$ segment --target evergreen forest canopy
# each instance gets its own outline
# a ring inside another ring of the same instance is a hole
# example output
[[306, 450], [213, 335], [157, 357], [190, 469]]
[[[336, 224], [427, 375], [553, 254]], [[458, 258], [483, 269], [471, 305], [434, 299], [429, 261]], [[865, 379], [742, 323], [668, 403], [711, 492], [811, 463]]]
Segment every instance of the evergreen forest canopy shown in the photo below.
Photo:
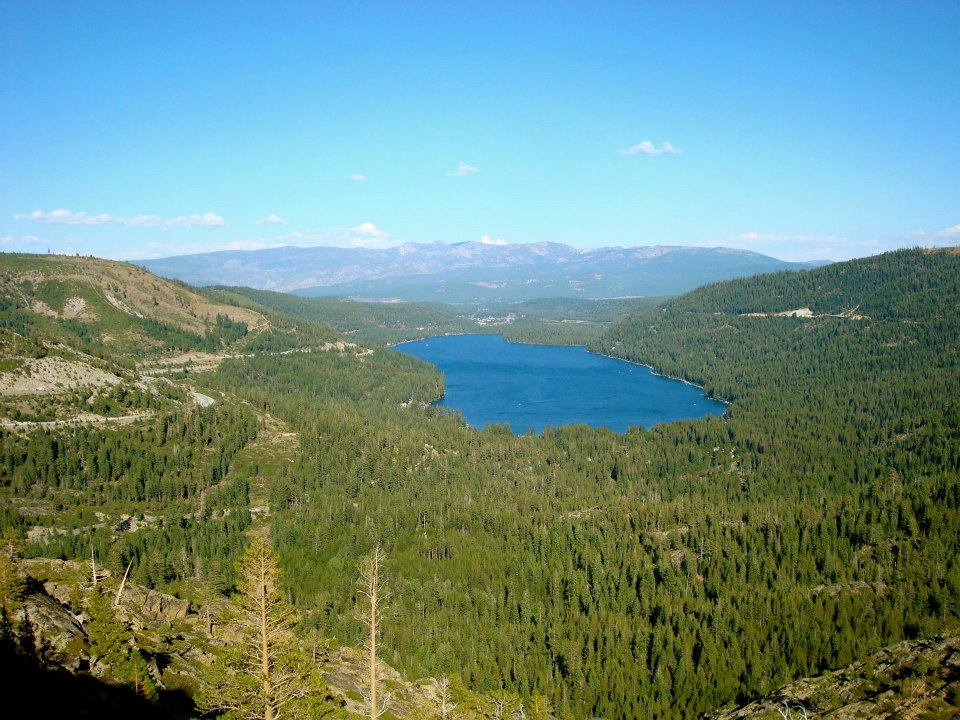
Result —
[[[296, 322], [239, 291], [210, 291], [205, 298], [269, 316], [270, 343], [258, 332], [217, 342], [242, 348], [211, 371], [189, 373], [192, 385], [220, 400], [210, 409], [166, 399], [152, 416], [131, 425], [3, 432], [1, 523], [20, 532], [53, 521], [22, 512], [23, 505], [55, 504], [71, 532], [32, 533], [26, 554], [82, 558], [93, 548], [114, 569], [133, 559], [132, 575], [144, 584], [167, 589], [195, 577], [229, 593], [254, 507], [268, 503], [270, 535], [284, 567], [287, 593], [310, 626], [346, 644], [358, 644], [362, 630], [352, 611], [357, 562], [379, 540], [385, 549], [392, 600], [381, 643], [384, 658], [409, 677], [448, 674], [464, 718], [486, 714], [475, 692], [509, 691], [529, 702], [541, 695], [558, 717], [695, 717], [727, 703], [758, 696], [789, 680], [843, 665], [893, 642], [956, 629], [960, 613], [960, 253], [912, 249], [798, 273], [779, 273], [711, 285], [632, 316], [596, 335], [590, 348], [702, 384], [711, 396], [731, 401], [728, 417], [665, 424], [620, 435], [576, 425], [518, 437], [501, 425], [478, 431], [428, 404], [442, 392], [442, 380], [430, 366], [392, 351], [286, 352], [286, 344], [307, 351], [333, 332], [310, 323], [303, 305]], [[95, 525], [93, 512], [132, 510], [155, 518], [135, 533]]]

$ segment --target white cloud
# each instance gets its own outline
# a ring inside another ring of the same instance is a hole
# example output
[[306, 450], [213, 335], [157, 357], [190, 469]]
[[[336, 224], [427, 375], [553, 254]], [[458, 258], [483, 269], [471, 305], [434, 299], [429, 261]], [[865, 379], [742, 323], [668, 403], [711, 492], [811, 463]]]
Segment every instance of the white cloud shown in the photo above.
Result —
[[653, 156], [679, 154], [682, 151], [673, 146], [670, 142], [665, 142], [658, 148], [651, 140], [644, 140], [639, 143], [627, 149], [618, 149], [618, 153], [625, 156], [640, 155]]
[[69, 224], [73, 225], [84, 224], [88, 225], [109, 224], [114, 220], [111, 216], [104, 214], [92, 216], [84, 212], [75, 213], [66, 209], [59, 209], [49, 212], [45, 212], [36, 210], [28, 214], [18, 214], [14, 215], [14, 219], [22, 219], [37, 220], [49, 224]]
[[0, 236], [0, 247], [11, 248], [11, 252], [36, 252], [34, 246], [44, 246], [50, 248], [59, 244], [69, 244], [74, 241], [70, 238], [62, 240], [53, 240], [33, 235], [25, 235], [20, 237], [10, 236]]
[[846, 237], [834, 235], [800, 234], [785, 234], [766, 232], [747, 231], [729, 238], [722, 243], [727, 246], [758, 252], [784, 261], [801, 261], [825, 259], [837, 260], [868, 255], [881, 250], [875, 240], [853, 240]]
[[132, 217], [115, 216], [105, 213], [94, 215], [81, 211], [75, 212], [62, 208], [47, 212], [36, 210], [30, 213], [13, 215], [15, 219], [40, 221], [46, 224], [101, 226], [111, 225], [131, 227], [163, 228], [217, 227], [226, 225], [225, 218], [213, 212], [201, 214], [182, 215], [166, 220], [153, 215], [139, 215]]
[[787, 261], [801, 261], [819, 259], [842, 260], [873, 255], [897, 249], [917, 246], [934, 247], [946, 247], [960, 244], [960, 224], [938, 230], [921, 230], [893, 235], [855, 238], [836, 235], [801, 234], [748, 231], [720, 240], [721, 245], [755, 251]]
[[480, 240], [480, 243], [490, 245], [496, 245], [500, 246], [509, 244], [508, 242], [500, 238], [492, 238], [487, 235], [483, 235]]
[[743, 232], [734, 238], [742, 243], [775, 241], [784, 242], [821, 243], [828, 242], [832, 243], [839, 242], [848, 242], [847, 238], [841, 236], [831, 235], [801, 234], [783, 234], [771, 233]]
[[736, 236], [736, 239], [745, 242], [767, 241], [776, 239], [776, 234], [771, 233], [746, 232]]
[[262, 225], [286, 225], [289, 223], [287, 221], [275, 214], [270, 214], [257, 220], [255, 224]]
[[455, 177], [460, 176], [460, 177], [469, 175], [476, 172], [479, 172], [479, 168], [465, 163], [461, 161], [458, 163], [457, 167], [454, 171], [445, 173], [448, 176]]
[[360, 182], [365, 181], [368, 179], [366, 175], [359, 173], [351, 175], [349, 179], [353, 181], [358, 181]]
[[164, 222], [162, 226], [171, 227], [212, 227], [225, 226], [226, 222], [224, 218], [212, 212], [208, 212], [201, 215], [194, 214], [187, 216], [180, 216]]
[[363, 236], [384, 239], [389, 237], [390, 234], [377, 228], [375, 224], [371, 222], [365, 222], [350, 229], [352, 232]]
[[287, 235], [281, 236], [270, 242], [270, 246], [287, 245], [302, 247], [322, 246], [379, 249], [395, 246], [399, 243], [391, 239], [390, 233], [379, 228], [373, 222], [364, 222], [356, 226], [348, 228], [336, 228], [307, 231], [296, 230]]
[[920, 241], [926, 240], [931, 241], [942, 240], [955, 242], [960, 240], [960, 224], [959, 224], [939, 230], [931, 231], [921, 229], [900, 235], [901, 238], [908, 239], [914, 239]]
[[39, 245], [50, 244], [50, 240], [34, 235], [25, 235], [27, 236], [22, 236], [18, 239], [10, 237], [9, 239], [16, 243], [28, 245]]

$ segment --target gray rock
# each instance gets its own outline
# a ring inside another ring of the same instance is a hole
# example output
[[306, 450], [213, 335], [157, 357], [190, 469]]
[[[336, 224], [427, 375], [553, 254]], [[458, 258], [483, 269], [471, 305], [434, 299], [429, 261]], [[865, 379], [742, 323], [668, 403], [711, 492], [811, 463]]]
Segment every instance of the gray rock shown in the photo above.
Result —
[[158, 617], [162, 616], [174, 620], [185, 618], [189, 611], [189, 601], [180, 599], [154, 590], [150, 590], [136, 585], [129, 585], [124, 589], [121, 604], [130, 611]]
[[68, 610], [55, 600], [42, 593], [36, 592], [27, 595], [24, 600], [24, 610], [37, 637], [42, 637], [61, 655], [70, 656], [79, 655], [80, 649], [86, 647], [87, 641], [86, 634], [79, 622]]

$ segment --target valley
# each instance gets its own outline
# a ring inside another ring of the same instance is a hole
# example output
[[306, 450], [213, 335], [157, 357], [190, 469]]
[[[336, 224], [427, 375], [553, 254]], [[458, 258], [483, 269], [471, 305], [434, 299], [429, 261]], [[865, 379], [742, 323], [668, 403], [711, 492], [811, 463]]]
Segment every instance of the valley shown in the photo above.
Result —
[[[82, 563], [109, 570], [111, 594], [128, 567], [130, 584], [186, 604], [183, 619], [117, 615], [133, 631], [125, 664], [98, 661], [85, 627], [72, 647], [52, 647], [38, 663], [117, 688], [129, 688], [133, 648], [146, 661], [157, 695], [145, 702], [161, 717], [190, 717], [214, 679], [205, 669], [229, 662], [230, 642], [214, 642], [203, 621], [238, 602], [244, 554], [257, 537], [268, 537], [283, 573], [279, 587], [298, 615], [297, 652], [324, 645], [314, 716], [353, 717], [364, 711], [361, 682], [343, 682], [364, 634], [356, 615], [358, 564], [380, 542], [392, 597], [379, 644], [393, 717], [437, 717], [436, 681], [445, 676], [462, 720], [520, 715], [561, 718], [684, 718], [724, 712], [731, 717], [765, 717], [782, 706], [824, 717], [850, 702], [830, 679], [801, 690], [798, 681], [856, 666], [891, 716], [951, 717], [959, 708], [953, 649], [960, 619], [960, 254], [917, 249], [792, 272], [728, 280], [670, 298], [590, 301], [564, 298], [461, 308], [306, 298], [233, 287], [193, 288], [122, 263], [56, 256], [1, 255], [0, 397], [0, 526], [19, 572], [34, 579], [6, 597], [11, 607], [51, 595], [73, 616], [88, 616], [97, 602]], [[728, 404], [728, 415], [635, 427], [623, 432], [561, 425], [519, 437], [496, 423], [479, 430], [431, 403], [444, 393], [444, 380], [430, 365], [386, 348], [399, 341], [468, 330], [496, 332], [513, 341], [581, 345], [694, 383]], [[917, 649], [908, 671], [891, 671], [877, 652], [904, 642]], [[4, 653], [24, 653], [22, 610], [5, 633]], [[71, 579], [50, 584], [48, 563], [62, 563]], [[480, 328], [476, 319], [512, 315], [513, 323]]]

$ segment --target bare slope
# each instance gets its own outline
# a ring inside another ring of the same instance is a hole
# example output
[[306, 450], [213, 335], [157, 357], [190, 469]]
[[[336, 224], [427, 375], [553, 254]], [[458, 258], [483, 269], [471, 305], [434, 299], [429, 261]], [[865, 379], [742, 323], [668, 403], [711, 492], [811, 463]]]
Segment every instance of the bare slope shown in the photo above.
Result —
[[318, 348], [340, 339], [337, 333], [306, 322], [295, 323], [244, 299], [224, 302], [179, 282], [162, 279], [134, 265], [95, 258], [48, 255], [0, 254], [0, 420], [7, 427], [64, 420], [101, 421], [105, 418], [148, 415], [169, 403], [188, 401], [189, 386], [180, 387], [170, 381], [188, 371], [213, 367], [225, 357], [259, 351], [281, 352], [293, 349]]
[[51, 319], [74, 320], [90, 325], [115, 325], [118, 330], [129, 323], [120, 322], [122, 317], [152, 320], [200, 335], [220, 314], [253, 327], [264, 322], [263, 316], [252, 310], [214, 302], [184, 285], [160, 278], [135, 265], [93, 258], [48, 255], [1, 254], [0, 259], [0, 287], [6, 300], [15, 302], [37, 314]]

